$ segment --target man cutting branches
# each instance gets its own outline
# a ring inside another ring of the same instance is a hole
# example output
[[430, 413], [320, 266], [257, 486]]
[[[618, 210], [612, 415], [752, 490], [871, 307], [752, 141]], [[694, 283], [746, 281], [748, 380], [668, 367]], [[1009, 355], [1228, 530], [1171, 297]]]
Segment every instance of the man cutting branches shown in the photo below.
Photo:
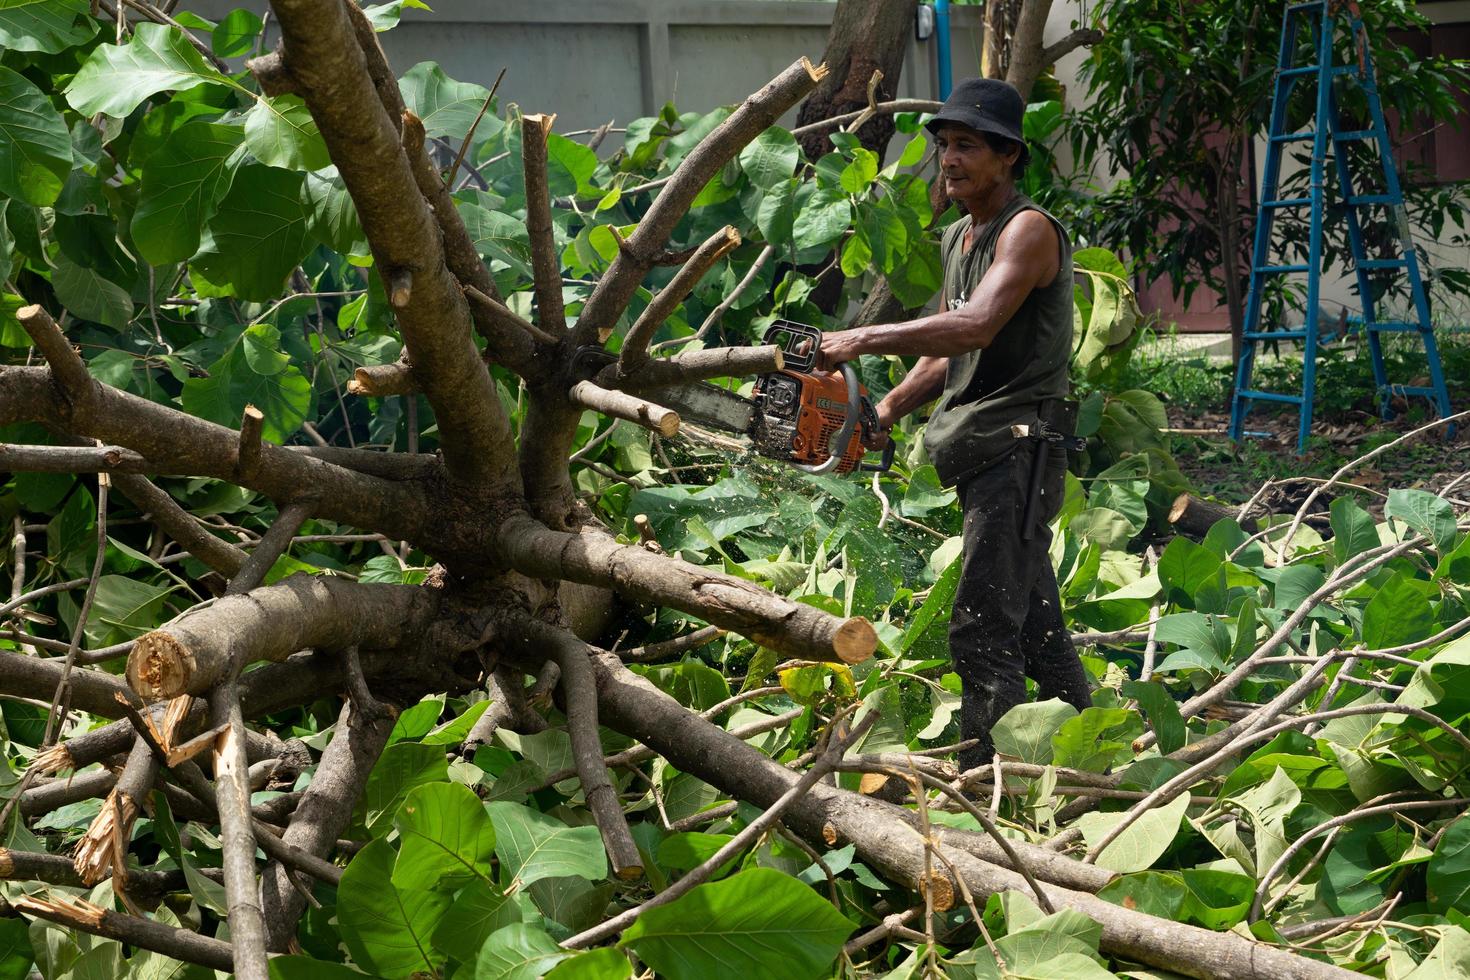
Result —
[[1062, 619], [1057, 585], [1048, 556], [1049, 522], [1062, 503], [1066, 457], [1060, 441], [1016, 437], [1020, 425], [1032, 436], [1061, 420], [1072, 335], [1073, 283], [1070, 241], [1060, 223], [1015, 188], [1030, 156], [1020, 129], [1024, 107], [1020, 94], [1006, 82], [974, 78], [961, 84], [927, 125], [936, 140], [945, 192], [968, 213], [943, 236], [944, 286], [938, 313], [902, 323], [877, 325], [826, 335], [819, 353], [821, 366], [829, 369], [864, 354], [917, 355], [918, 363], [876, 408], [880, 431], [939, 396], [923, 440], [943, 483], [958, 487], [964, 514], [962, 566], [949, 633], [952, 656], [963, 687], [961, 723], [963, 737], [980, 743], [959, 756], [966, 770], [991, 761], [994, 750], [989, 731], [999, 717], [1025, 699], [1025, 676], [1036, 679], [1041, 699], [1057, 697], [1081, 711], [1091, 703], [1086, 677]]

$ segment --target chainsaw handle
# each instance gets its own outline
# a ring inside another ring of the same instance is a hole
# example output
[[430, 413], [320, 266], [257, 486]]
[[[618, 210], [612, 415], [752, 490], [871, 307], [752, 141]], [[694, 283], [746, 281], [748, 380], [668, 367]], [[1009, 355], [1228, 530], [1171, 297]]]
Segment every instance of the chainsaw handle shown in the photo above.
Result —
[[891, 470], [895, 454], [895, 444], [891, 437], [882, 449], [881, 463], [877, 464], [861, 463], [859, 469], [863, 472], [870, 472], [883, 473]]
[[855, 371], [850, 363], [843, 363], [838, 366], [845, 380], [847, 389], [847, 401], [844, 424], [829, 441], [827, 448], [829, 455], [828, 459], [820, 464], [793, 464], [796, 469], [813, 474], [823, 474], [831, 472], [841, 463], [843, 453], [850, 442], [860, 417], [861, 394], [858, 379]]

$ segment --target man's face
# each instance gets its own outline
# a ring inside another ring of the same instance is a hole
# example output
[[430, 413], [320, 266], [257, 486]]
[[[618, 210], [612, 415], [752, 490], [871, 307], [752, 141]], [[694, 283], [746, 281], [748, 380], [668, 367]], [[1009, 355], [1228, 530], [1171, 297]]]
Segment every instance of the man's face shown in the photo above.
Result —
[[1002, 185], [1012, 183], [1011, 168], [1020, 150], [1014, 148], [1004, 156], [995, 152], [980, 133], [967, 127], [955, 125], [941, 126], [935, 135], [936, 147], [939, 156], [940, 168], [945, 180], [945, 192], [951, 199], [963, 201], [976, 201], [985, 199]]

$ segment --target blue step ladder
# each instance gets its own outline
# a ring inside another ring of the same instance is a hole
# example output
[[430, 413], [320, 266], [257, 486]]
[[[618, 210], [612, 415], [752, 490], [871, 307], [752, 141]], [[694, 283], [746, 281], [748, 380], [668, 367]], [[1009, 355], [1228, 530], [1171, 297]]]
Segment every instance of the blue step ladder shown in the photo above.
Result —
[[[1441, 418], [1449, 417], [1451, 410], [1421, 274], [1376, 84], [1371, 52], [1356, 3], [1339, 0], [1312, 0], [1288, 5], [1285, 10], [1263, 179], [1260, 192], [1242, 344], [1233, 396], [1229, 434], [1232, 440], [1266, 434], [1244, 430], [1246, 416], [1255, 401], [1297, 405], [1299, 424], [1297, 453], [1304, 452], [1312, 422], [1319, 340], [1326, 158], [1330, 140], [1346, 222], [1361, 309], [1360, 327], [1367, 336], [1381, 415], [1391, 417], [1393, 396], [1421, 396], [1432, 400]], [[1303, 345], [1302, 391], [1297, 394], [1252, 389], [1251, 381], [1258, 344], [1299, 340]], [[1382, 333], [1417, 332], [1425, 348], [1431, 381], [1429, 386], [1393, 384], [1388, 380], [1382, 350]], [[1262, 327], [1263, 294], [1273, 278], [1291, 274], [1306, 274], [1305, 323], [1300, 327]], [[1305, 263], [1272, 262], [1270, 250], [1273, 223], [1278, 211], [1310, 207], [1308, 254]], [[1407, 276], [1415, 321], [1380, 320], [1369, 274], [1378, 270], [1400, 270]], [[1310, 196], [1282, 198], [1279, 187], [1283, 152], [1293, 143], [1311, 142]], [[1377, 206], [1392, 212], [1398, 256], [1372, 259], [1366, 254], [1361, 209]], [[1348, 158], [1349, 144], [1375, 140], [1383, 175], [1383, 193], [1357, 194]], [[1366, 100], [1371, 129], [1343, 129], [1333, 80], [1342, 77], [1355, 81]], [[1315, 113], [1307, 128], [1288, 132], [1288, 100], [1299, 82], [1316, 82]], [[1342, 6], [1355, 55], [1345, 64], [1335, 64], [1336, 28]], [[1297, 65], [1299, 35], [1310, 39], [1316, 63]]]

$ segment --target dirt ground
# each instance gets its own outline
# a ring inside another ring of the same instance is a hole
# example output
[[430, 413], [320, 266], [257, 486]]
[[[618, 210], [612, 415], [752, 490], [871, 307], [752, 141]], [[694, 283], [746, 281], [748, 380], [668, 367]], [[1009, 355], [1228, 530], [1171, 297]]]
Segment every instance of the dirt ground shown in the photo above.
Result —
[[[1243, 503], [1266, 481], [1305, 477], [1314, 480], [1330, 477], [1340, 466], [1427, 423], [1423, 415], [1406, 413], [1387, 421], [1366, 412], [1356, 411], [1315, 419], [1307, 453], [1296, 454], [1297, 418], [1295, 412], [1252, 412], [1248, 428], [1270, 434], [1233, 443], [1227, 437], [1229, 410], [1189, 409], [1171, 404], [1169, 411], [1176, 462], [1201, 494], [1228, 503]], [[1470, 470], [1470, 418], [1465, 418], [1448, 438], [1444, 428], [1432, 429], [1353, 468], [1343, 479], [1364, 506], [1378, 513], [1389, 489], [1420, 488], [1437, 492]]]

